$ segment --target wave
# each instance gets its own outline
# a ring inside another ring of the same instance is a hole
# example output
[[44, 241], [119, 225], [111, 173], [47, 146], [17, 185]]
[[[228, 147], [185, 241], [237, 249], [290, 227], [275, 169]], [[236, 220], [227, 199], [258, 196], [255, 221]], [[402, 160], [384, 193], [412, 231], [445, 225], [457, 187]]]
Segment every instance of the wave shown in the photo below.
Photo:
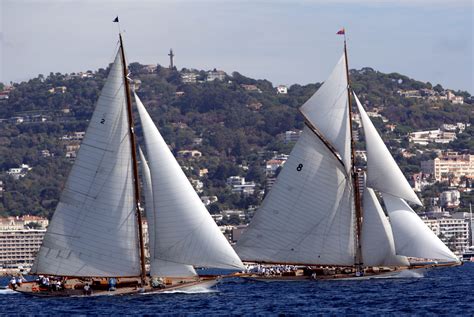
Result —
[[16, 292], [11, 289], [7, 289], [9, 288], [5, 289], [0, 289], [0, 295], [4, 295], [17, 294], [21, 294], [17, 292]]

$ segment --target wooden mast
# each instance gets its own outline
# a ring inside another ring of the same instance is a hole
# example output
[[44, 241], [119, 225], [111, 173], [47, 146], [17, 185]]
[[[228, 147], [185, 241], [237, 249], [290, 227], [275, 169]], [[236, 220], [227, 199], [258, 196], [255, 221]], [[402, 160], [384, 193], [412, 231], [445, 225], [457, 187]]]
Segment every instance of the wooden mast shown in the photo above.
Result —
[[119, 32], [121, 56], [123, 69], [124, 85], [127, 105], [127, 109], [129, 128], [129, 132], [131, 145], [133, 173], [135, 204], [136, 214], [138, 225], [141, 270], [140, 274], [142, 286], [144, 287], [146, 282], [145, 257], [143, 236], [142, 219], [140, 207], [140, 192], [139, 185], [138, 164], [136, 146], [132, 108], [132, 104], [128, 76], [128, 71], [126, 63], [123, 45], [122, 35]]
[[360, 238], [361, 238], [362, 214], [361, 200], [359, 187], [358, 174], [355, 164], [355, 142], [353, 134], [352, 112], [351, 91], [351, 86], [349, 74], [348, 60], [345, 30], [344, 28], [344, 51], [346, 71], [347, 83], [348, 104], [349, 110], [350, 133], [351, 139], [351, 174], [353, 183], [354, 193], [355, 212], [356, 218], [356, 233], [355, 237], [356, 246], [355, 265], [357, 270], [360, 271], [362, 268], [363, 262]]

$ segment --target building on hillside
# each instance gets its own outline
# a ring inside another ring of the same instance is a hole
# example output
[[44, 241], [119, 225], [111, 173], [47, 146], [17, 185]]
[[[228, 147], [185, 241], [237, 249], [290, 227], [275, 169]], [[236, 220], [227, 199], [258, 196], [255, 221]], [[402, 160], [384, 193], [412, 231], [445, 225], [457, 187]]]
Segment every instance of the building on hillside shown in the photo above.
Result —
[[457, 190], [451, 190], [447, 191], [443, 191], [440, 195], [440, 204], [442, 208], [451, 209], [459, 207], [460, 203], [460, 192]]
[[[39, 217], [26, 215], [28, 216], [16, 217], [0, 218], [0, 270], [6, 271], [10, 272], [22, 268], [27, 270], [32, 266], [35, 256], [41, 245], [48, 223], [47, 219]], [[34, 229], [30, 228], [32, 222], [37, 224]]]
[[207, 74], [207, 76], [206, 81], [210, 81], [209, 82], [213, 81], [217, 79], [217, 80], [221, 81], [225, 80], [226, 76], [226, 73], [223, 71], [222, 70], [218, 70], [214, 69], [213, 71], [209, 71]]
[[451, 142], [456, 139], [456, 132], [451, 132], [443, 131], [439, 129], [436, 130], [420, 131], [409, 133], [409, 141], [415, 144], [426, 145], [429, 143], [441, 143], [443, 144]]
[[239, 176], [229, 176], [226, 181], [227, 185], [233, 186], [236, 185], [241, 185], [245, 184], [245, 177]]
[[202, 181], [195, 179], [190, 179], [190, 182], [194, 188], [197, 193], [202, 193], [204, 185]]
[[222, 210], [221, 213], [223, 217], [224, 218], [228, 220], [233, 216], [239, 218], [239, 220], [245, 220], [245, 214], [243, 210]]
[[460, 154], [456, 152], [445, 152], [436, 158], [431, 160], [423, 161], [421, 163], [421, 168], [424, 173], [432, 175], [439, 182], [448, 180], [452, 179], [457, 180], [464, 176], [469, 177], [474, 177], [474, 155], [468, 154]]
[[182, 151], [178, 151], [178, 158], [188, 159], [193, 158], [199, 158], [203, 155], [202, 154], [200, 151], [194, 150], [180, 150]]
[[464, 219], [446, 218], [442, 218], [440, 219], [423, 219], [423, 222], [455, 253], [460, 254], [469, 247], [469, 224]]
[[456, 96], [453, 92], [448, 90], [446, 96], [447, 94], [447, 100], [454, 104], [463, 104], [464, 102], [464, 98], [461, 96]]
[[287, 94], [288, 92], [288, 87], [285, 85], [280, 85], [276, 87], [277, 91], [277, 94]]
[[250, 84], [241, 84], [241, 87], [245, 90], [251, 92], [253, 92], [262, 93], [262, 92], [256, 85]]
[[181, 79], [183, 83], [188, 83], [193, 84], [191, 83], [196, 83], [197, 81], [198, 74], [194, 72], [186, 72], [181, 74]]
[[201, 200], [205, 206], [207, 206], [214, 203], [218, 201], [218, 197], [216, 196], [203, 196], [199, 198], [201, 199]]
[[290, 131], [285, 131], [285, 132], [283, 136], [283, 142], [286, 143], [297, 142], [302, 133], [302, 131], [300, 130], [295, 130], [297, 131], [288, 130]]
[[32, 170], [32, 169], [29, 165], [25, 164], [21, 164], [19, 167], [15, 168], [10, 168], [6, 173], [12, 177], [16, 180], [17, 180], [26, 176], [28, 172]]

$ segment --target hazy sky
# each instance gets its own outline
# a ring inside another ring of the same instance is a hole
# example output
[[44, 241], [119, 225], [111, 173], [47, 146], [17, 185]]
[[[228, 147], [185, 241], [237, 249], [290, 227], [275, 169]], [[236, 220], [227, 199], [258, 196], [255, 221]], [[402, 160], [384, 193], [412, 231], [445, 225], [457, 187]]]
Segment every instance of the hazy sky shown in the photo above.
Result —
[[334, 34], [344, 25], [348, 33], [349, 63], [351, 68], [371, 67], [382, 72], [398, 72], [416, 79], [442, 85], [447, 88], [467, 90], [474, 95], [473, 67], [474, 7], [472, 0], [356, 0], [233, 1], [229, 0], [211, 1], [113, 1], [109, 0], [45, 1], [0, 0], [0, 82], [19, 81], [52, 72], [78, 72], [107, 66], [112, 60], [117, 41], [117, 24], [111, 21], [119, 14], [129, 62], [137, 61], [143, 64], [159, 63], [168, 66], [168, 49], [173, 48], [176, 54], [175, 63], [178, 68], [221, 69], [229, 73], [236, 71], [251, 77], [269, 79], [274, 85], [317, 82], [324, 80], [342, 53], [343, 38]]

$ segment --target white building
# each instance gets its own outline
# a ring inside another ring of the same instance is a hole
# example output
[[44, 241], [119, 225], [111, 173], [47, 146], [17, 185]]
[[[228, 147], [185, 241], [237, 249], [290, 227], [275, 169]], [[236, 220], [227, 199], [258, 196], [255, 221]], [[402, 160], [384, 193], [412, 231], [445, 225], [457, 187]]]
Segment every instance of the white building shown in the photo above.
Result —
[[288, 130], [290, 131], [285, 131], [283, 138], [284, 143], [297, 142], [302, 133], [302, 131], [300, 130], [294, 131]]
[[457, 190], [448, 190], [450, 191], [445, 191], [440, 194], [440, 201], [441, 207], [446, 208], [454, 208], [459, 207], [460, 203], [460, 192]]
[[446, 218], [439, 219], [423, 219], [424, 223], [454, 252], [460, 254], [469, 247], [469, 240], [470, 236], [469, 231], [469, 224], [464, 219]]
[[474, 155], [467, 154], [463, 155], [456, 152], [446, 152], [434, 159], [421, 162], [421, 168], [424, 173], [433, 175], [436, 181], [441, 181], [448, 180], [450, 177], [455, 179], [459, 179], [463, 176], [472, 177], [474, 176]]
[[277, 88], [277, 94], [286, 94], [288, 93], [288, 89], [286, 85], [279, 85]]
[[214, 203], [218, 201], [218, 197], [216, 196], [203, 196], [199, 198], [201, 199], [201, 200], [205, 206], [207, 206]]
[[229, 176], [226, 181], [227, 185], [233, 186], [236, 185], [241, 185], [245, 184], [245, 177], [239, 176]]
[[456, 132], [451, 132], [443, 131], [439, 129], [436, 130], [418, 131], [409, 134], [409, 141], [415, 144], [426, 145], [429, 143], [440, 143], [445, 144], [450, 142], [456, 139]]
[[[41, 245], [48, 224], [48, 220], [44, 218], [33, 216], [25, 216], [23, 217], [16, 217], [0, 218], [0, 270], [14, 270], [22, 267], [25, 269], [29, 269], [33, 263], [35, 256]], [[38, 228], [34, 229], [30, 229], [24, 225], [32, 223], [33, 222], [38, 224]]]
[[224, 71], [220, 70], [212, 70], [214, 71], [210, 71], [207, 73], [207, 77], [206, 80], [210, 82], [211, 81], [217, 80], [221, 81], [225, 80], [226, 74]]
[[18, 180], [18, 179], [26, 176], [28, 171], [32, 170], [33, 169], [26, 164], [21, 164], [19, 167], [15, 168], [10, 168], [6, 173], [11, 176], [15, 179]]
[[193, 72], [186, 72], [181, 74], [181, 78], [183, 83], [196, 83], [197, 81], [198, 74]]

